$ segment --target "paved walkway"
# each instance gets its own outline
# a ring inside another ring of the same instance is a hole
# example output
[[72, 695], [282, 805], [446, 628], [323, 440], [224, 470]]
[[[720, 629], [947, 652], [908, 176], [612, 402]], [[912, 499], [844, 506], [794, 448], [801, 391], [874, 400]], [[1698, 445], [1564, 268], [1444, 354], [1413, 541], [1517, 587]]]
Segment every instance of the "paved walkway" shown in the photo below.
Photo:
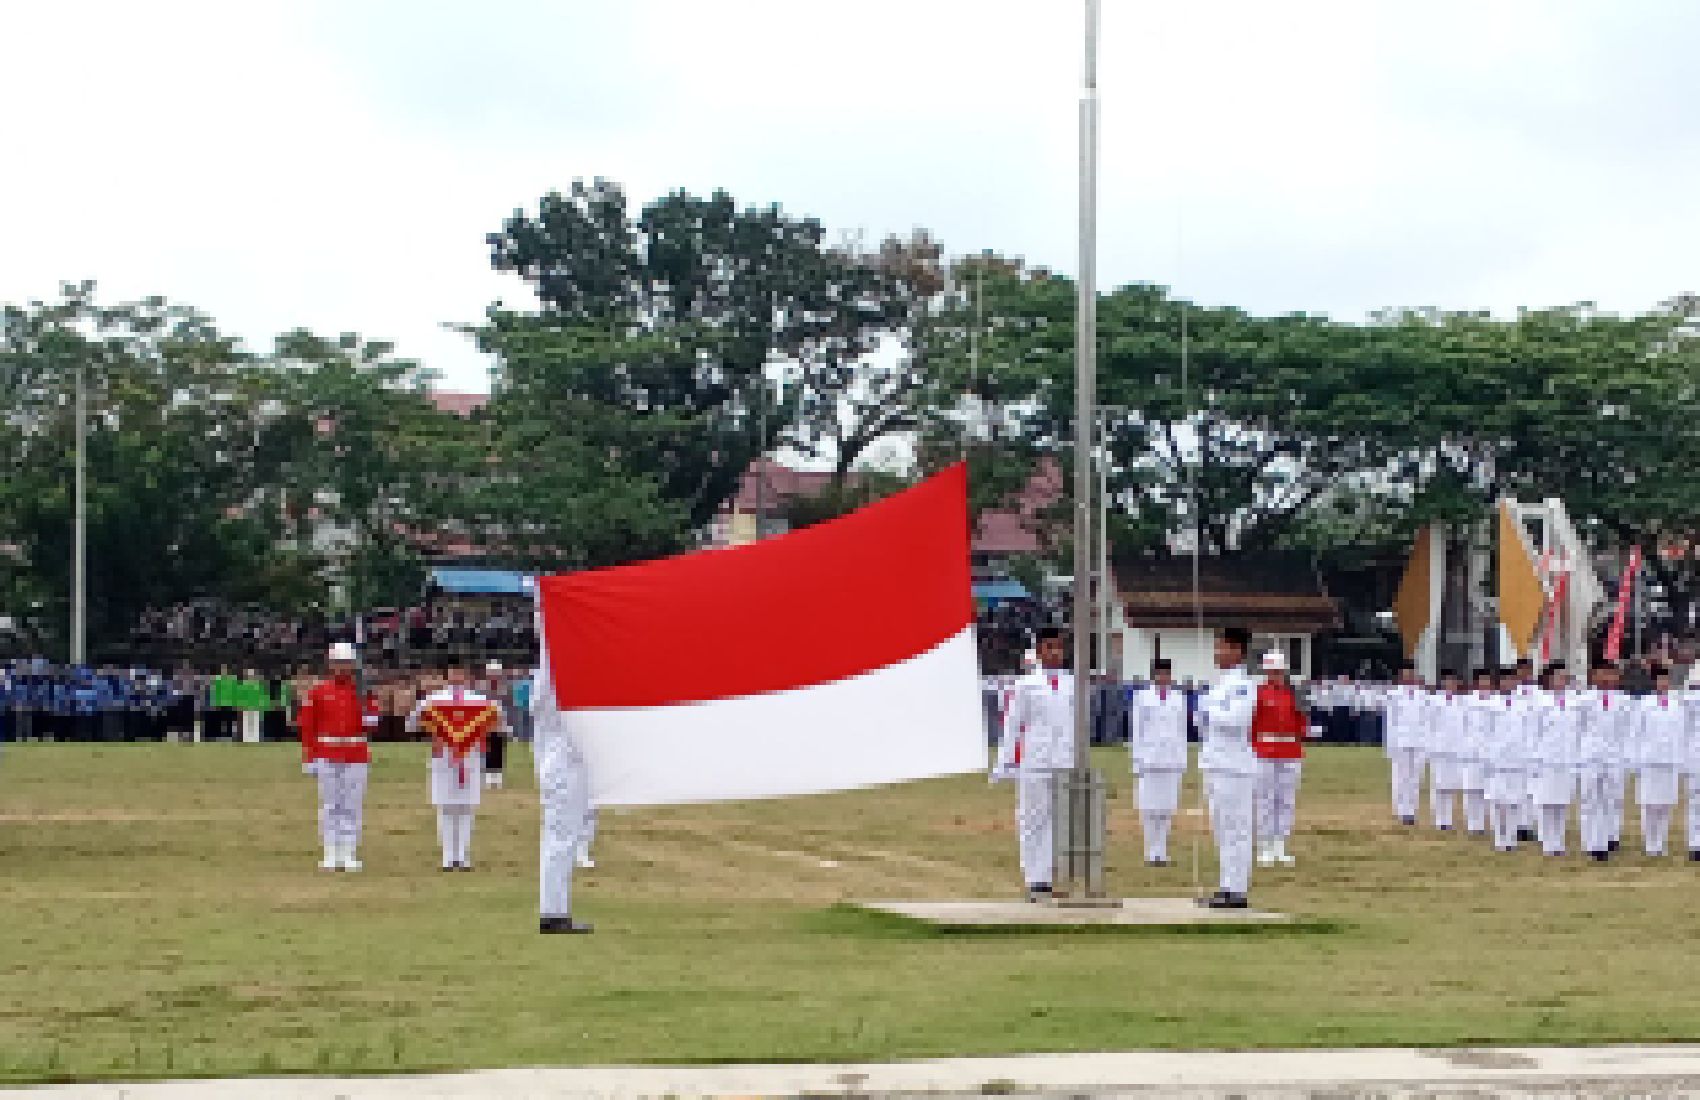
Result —
[[0, 1096], [58, 1100], [208, 1100], [215, 1097], [236, 1100], [479, 1100], [483, 1098], [800, 1095], [839, 1095], [863, 1093], [1042, 1094], [1286, 1097], [1371, 1093], [1382, 1096], [1678, 1094], [1700, 1092], [1700, 1045], [1636, 1047], [1431, 1050], [1381, 1049], [1297, 1052], [1076, 1054], [963, 1059], [860, 1065], [765, 1065], [506, 1069], [454, 1075], [341, 1079], [295, 1078], [56, 1086], [0, 1091]]

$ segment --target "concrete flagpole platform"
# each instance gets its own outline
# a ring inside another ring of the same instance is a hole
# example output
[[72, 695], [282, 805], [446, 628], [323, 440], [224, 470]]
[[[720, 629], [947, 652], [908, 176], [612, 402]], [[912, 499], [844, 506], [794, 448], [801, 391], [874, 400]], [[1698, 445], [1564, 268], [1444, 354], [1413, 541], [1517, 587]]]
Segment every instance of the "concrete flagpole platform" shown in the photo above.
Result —
[[1125, 927], [1158, 930], [1166, 928], [1196, 930], [1218, 927], [1243, 929], [1296, 927], [1301, 923], [1290, 914], [1256, 909], [1208, 909], [1189, 897], [1112, 899], [1103, 904], [1071, 904], [1066, 901], [1034, 903], [1023, 900], [982, 899], [931, 901], [872, 901], [853, 903], [855, 909], [914, 922], [944, 931], [1077, 929]]

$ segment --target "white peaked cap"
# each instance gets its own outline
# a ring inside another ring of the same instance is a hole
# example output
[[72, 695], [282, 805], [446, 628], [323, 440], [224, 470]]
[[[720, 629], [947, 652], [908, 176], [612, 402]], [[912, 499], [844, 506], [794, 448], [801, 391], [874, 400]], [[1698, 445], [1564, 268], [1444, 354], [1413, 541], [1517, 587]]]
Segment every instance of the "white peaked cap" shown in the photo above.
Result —
[[1263, 654], [1261, 665], [1263, 671], [1288, 671], [1287, 657], [1281, 652], [1274, 649]]
[[504, 670], [501, 662], [496, 660], [491, 660], [486, 665], [484, 670], [488, 673], [498, 673]]
[[357, 660], [357, 654], [354, 645], [348, 642], [336, 642], [330, 647], [328, 659], [332, 661], [353, 662]]

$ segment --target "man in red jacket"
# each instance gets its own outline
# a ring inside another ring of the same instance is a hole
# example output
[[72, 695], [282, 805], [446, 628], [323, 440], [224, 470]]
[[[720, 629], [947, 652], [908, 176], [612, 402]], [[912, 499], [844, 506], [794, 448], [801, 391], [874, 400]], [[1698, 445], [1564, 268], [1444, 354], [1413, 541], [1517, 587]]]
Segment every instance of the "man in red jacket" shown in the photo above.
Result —
[[317, 776], [320, 798], [320, 825], [324, 848], [321, 870], [360, 871], [362, 866], [357, 857], [363, 814], [363, 802], [370, 760], [368, 733], [377, 723], [376, 709], [362, 699], [354, 676], [358, 658], [351, 643], [341, 642], [332, 645], [328, 660], [330, 677], [310, 688], [298, 714], [305, 772]]
[[1258, 687], [1250, 732], [1253, 751], [1259, 760], [1255, 796], [1258, 865], [1291, 865], [1296, 861], [1285, 849], [1293, 828], [1302, 766], [1303, 742], [1311, 728], [1288, 676], [1288, 664], [1283, 653], [1270, 650], [1261, 661], [1266, 680]]

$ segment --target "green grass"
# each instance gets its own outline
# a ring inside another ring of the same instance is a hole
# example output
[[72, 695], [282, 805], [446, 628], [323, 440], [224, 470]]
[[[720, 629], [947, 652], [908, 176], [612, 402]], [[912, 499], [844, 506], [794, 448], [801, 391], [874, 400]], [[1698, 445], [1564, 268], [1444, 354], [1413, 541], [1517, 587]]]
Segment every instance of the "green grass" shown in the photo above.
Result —
[[[384, 746], [374, 767], [362, 876], [318, 873], [313, 789], [287, 746], [25, 746], [0, 755], [0, 1079], [13, 1081], [162, 1075], [389, 1072], [519, 1064], [647, 1061], [846, 1060], [1066, 1050], [1651, 1041], [1700, 1037], [1700, 867], [1629, 856], [1608, 867], [1495, 854], [1477, 840], [1395, 828], [1387, 817], [1383, 758], [1371, 749], [1323, 749], [1307, 764], [1296, 869], [1256, 874], [1256, 902], [1297, 913], [1332, 931], [1258, 936], [936, 935], [839, 907], [854, 898], [1012, 896], [1017, 885], [1010, 790], [975, 777], [791, 801], [606, 814], [597, 870], [581, 877], [579, 913], [599, 926], [590, 938], [535, 934], [536, 808], [527, 753], [516, 751], [508, 789], [487, 799], [475, 839], [476, 875], [440, 875], [420, 747]], [[1141, 867], [1122, 754], [1103, 757], [1119, 791], [1111, 841], [1113, 887], [1128, 894], [1189, 894], [1193, 818], [1177, 827], [1176, 870]]]

